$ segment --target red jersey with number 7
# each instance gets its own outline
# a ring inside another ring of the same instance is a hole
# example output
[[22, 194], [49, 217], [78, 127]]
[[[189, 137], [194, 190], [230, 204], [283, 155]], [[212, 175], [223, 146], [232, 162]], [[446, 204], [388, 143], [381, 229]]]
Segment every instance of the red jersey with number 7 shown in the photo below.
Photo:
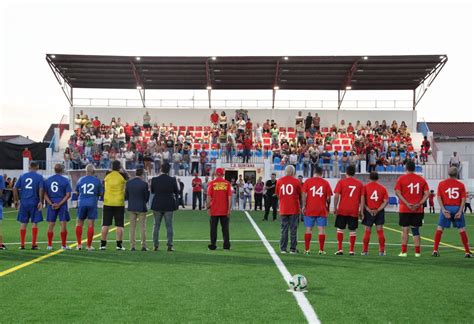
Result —
[[440, 182], [438, 186], [437, 195], [442, 199], [444, 206], [460, 206], [463, 198], [466, 198], [466, 190], [464, 185], [461, 181], [454, 179], [450, 178]]
[[296, 178], [292, 176], [284, 176], [278, 180], [276, 185], [275, 192], [279, 199], [280, 207], [280, 216], [300, 215], [300, 204], [301, 186], [300, 181]]
[[334, 191], [336, 193], [340, 195], [339, 203], [337, 207], [337, 215], [345, 216], [358, 217], [359, 213], [360, 206], [360, 202], [363, 189], [363, 183], [357, 179], [350, 177], [348, 177], [343, 179], [339, 180]]
[[[397, 181], [395, 186], [395, 190], [399, 190], [401, 194], [409, 204], [418, 204], [422, 199], [426, 191], [430, 191], [428, 185], [426, 181], [422, 176], [412, 173], [407, 173], [407, 174], [400, 176]], [[412, 210], [401, 201], [400, 200], [400, 204], [399, 213], [423, 213], [423, 204], [416, 210]]]
[[327, 201], [332, 195], [332, 190], [329, 182], [324, 179], [320, 177], [316, 177], [308, 179], [304, 184], [302, 188], [302, 192], [306, 193], [305, 212], [305, 216], [314, 216], [327, 217], [328, 214]]
[[382, 205], [385, 200], [388, 200], [388, 193], [385, 187], [376, 181], [372, 181], [364, 186], [363, 193], [365, 203], [368, 208], [373, 210], [377, 209]]

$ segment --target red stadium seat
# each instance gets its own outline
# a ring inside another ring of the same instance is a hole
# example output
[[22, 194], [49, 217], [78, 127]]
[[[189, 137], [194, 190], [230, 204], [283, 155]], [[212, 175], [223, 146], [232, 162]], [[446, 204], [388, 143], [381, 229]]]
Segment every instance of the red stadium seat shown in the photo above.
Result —
[[184, 132], [186, 131], [186, 127], [184, 126], [179, 126], [179, 131]]
[[351, 146], [349, 145], [345, 145], [344, 147], [343, 145], [343, 150], [347, 152], [350, 151], [351, 151]]
[[270, 134], [268, 133], [263, 133], [263, 138], [270, 138]]
[[202, 129], [204, 129], [204, 131], [210, 132], [211, 131], [211, 127], [210, 126], [206, 126]]
[[194, 149], [200, 150], [201, 146], [199, 143], [195, 143], [193, 147], [194, 147]]
[[341, 151], [342, 147], [343, 146], [337, 145], [333, 145], [334, 152], [335, 151]]
[[202, 139], [202, 133], [200, 132], [195, 132], [195, 137], [200, 139], [201, 137]]
[[292, 127], [288, 127], [288, 132], [295, 132], [295, 129]]
[[334, 145], [340, 145], [341, 143], [342, 142], [338, 139], [334, 139], [332, 143]]
[[202, 147], [203, 150], [208, 150], [209, 148], [209, 144], [203, 144]]
[[266, 145], [270, 145], [270, 139], [268, 138], [264, 138], [263, 140], [263, 144]]
[[264, 145], [263, 147], [265, 151], [271, 150], [269, 149], [271, 148], [270, 145]]
[[348, 145], [349, 144], [349, 140], [347, 139], [343, 139], [342, 141], [341, 139], [341, 144], [344, 145]]
[[195, 130], [198, 131], [202, 131], [203, 129], [203, 127], [201, 126], [196, 126]]
[[332, 145], [328, 144], [326, 145], [325, 146], [325, 150], [332, 151]]
[[321, 132], [325, 133], [329, 132], [329, 128], [327, 127], [323, 127], [322, 129], [321, 127]]
[[293, 139], [296, 137], [295, 133], [294, 132], [290, 133], [289, 131], [288, 136], [288, 138]]
[[286, 128], [284, 127], [280, 127], [279, 130], [281, 132], [286, 132]]
[[194, 126], [188, 126], [187, 130], [188, 128], [188, 131], [194, 131]]

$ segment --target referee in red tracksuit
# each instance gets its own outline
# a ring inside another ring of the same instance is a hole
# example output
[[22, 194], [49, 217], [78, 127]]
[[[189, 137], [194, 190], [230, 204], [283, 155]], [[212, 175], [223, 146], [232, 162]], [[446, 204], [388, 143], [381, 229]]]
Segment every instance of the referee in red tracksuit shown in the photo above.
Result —
[[215, 172], [216, 178], [208, 184], [206, 205], [210, 219], [210, 243], [208, 246], [209, 250], [216, 250], [217, 232], [218, 223], [221, 223], [223, 238], [224, 242], [223, 247], [226, 250], [230, 250], [229, 218], [232, 206], [232, 188], [230, 182], [224, 179], [224, 169], [218, 167]]

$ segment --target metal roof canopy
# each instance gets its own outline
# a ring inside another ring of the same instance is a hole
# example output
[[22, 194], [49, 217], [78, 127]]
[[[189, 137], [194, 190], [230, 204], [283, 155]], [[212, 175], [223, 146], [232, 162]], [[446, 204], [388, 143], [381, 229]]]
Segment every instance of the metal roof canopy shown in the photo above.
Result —
[[338, 108], [340, 108], [347, 90], [413, 90], [413, 110], [448, 60], [447, 55], [360, 56], [247, 56], [191, 57], [127, 56], [80, 55], [58, 54], [47, 54], [46, 59], [69, 102], [73, 106], [73, 88], [110, 89], [137, 89], [145, 108], [145, 89], [193, 90], [208, 89], [209, 109], [211, 105], [211, 90], [273, 90], [273, 108], [276, 90], [338, 90]]

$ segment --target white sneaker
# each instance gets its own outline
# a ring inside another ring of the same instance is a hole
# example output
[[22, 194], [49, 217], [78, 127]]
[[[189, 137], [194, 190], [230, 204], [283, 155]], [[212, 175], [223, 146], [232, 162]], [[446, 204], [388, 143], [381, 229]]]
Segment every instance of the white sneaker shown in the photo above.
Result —
[[77, 245], [76, 248], [76, 250], [82, 250], [82, 245]]
[[90, 246], [86, 248], [88, 252], [89, 251], [95, 251], [95, 248], [92, 246]]
[[99, 250], [106, 250], [106, 246], [100, 246]]
[[125, 247], [121, 246], [122, 247], [117, 246], [116, 249], [116, 250], [121, 251], [125, 251], [126, 250]]
[[69, 250], [72, 249], [68, 246], [61, 246], [61, 249], [64, 250]]
[[46, 250], [53, 250], [53, 247], [51, 246], [47, 246]]

